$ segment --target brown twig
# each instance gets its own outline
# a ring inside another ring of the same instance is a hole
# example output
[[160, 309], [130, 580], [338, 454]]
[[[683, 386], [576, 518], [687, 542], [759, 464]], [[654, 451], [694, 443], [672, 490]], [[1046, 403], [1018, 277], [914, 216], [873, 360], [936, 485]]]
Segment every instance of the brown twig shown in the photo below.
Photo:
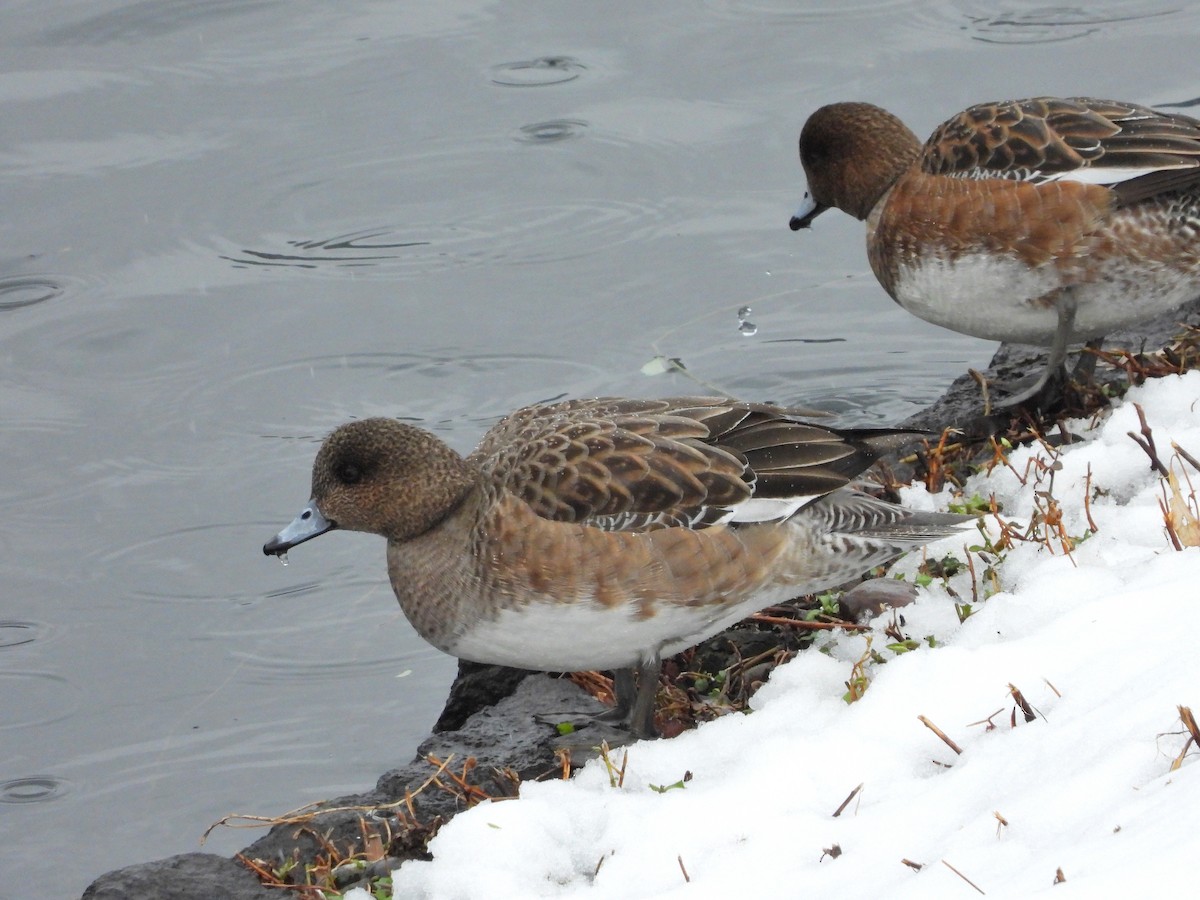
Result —
[[1198, 461], [1189, 453], [1173, 441], [1171, 445], [1174, 452], [1178, 454], [1183, 459], [1189, 463], [1192, 467], [1200, 471], [1200, 461]]
[[972, 601], [972, 606], [977, 606], [979, 602], [978, 586], [973, 555], [966, 544], [963, 548], [971, 583]]
[[1180, 552], [1183, 550], [1183, 545], [1178, 535], [1168, 502], [1158, 497], [1158, 503], [1164, 522], [1164, 526], [1170, 540], [1175, 551]]
[[840, 622], [810, 621], [760, 613], [755, 613], [749, 617], [750, 620], [767, 624], [785, 626], [805, 630], [830, 630], [840, 628], [850, 631], [869, 631], [871, 627], [848, 622]]
[[968, 368], [967, 373], [979, 386], [983, 403], [983, 413], [985, 417], [991, 415], [991, 402], [989, 390], [989, 383], [985, 376], [980, 372], [972, 368]]
[[923, 714], [916, 717], [928, 728], [932, 731], [957, 754], [961, 755], [963, 751], [957, 744], [927, 718]]
[[852, 800], [857, 796], [864, 786], [865, 783], [861, 783], [854, 788], [834, 812], [833, 817], [839, 817]]
[[1200, 746], [1200, 729], [1190, 708], [1182, 705], [1177, 707], [1180, 718], [1188, 732], [1189, 736], [1178, 756], [1172, 762], [1170, 770], [1175, 771], [1181, 767], [1186, 755], [1193, 744]]
[[1089, 529], [1093, 534], [1098, 532], [1098, 528], [1092, 517], [1091, 510], [1091, 488], [1092, 472], [1090, 463], [1089, 462], [1086, 472], [1083, 503], [1085, 515]]
[[1162, 476], [1167, 477], [1169, 473], [1166, 467], [1161, 461], [1158, 456], [1152, 432], [1147, 422], [1144, 411], [1140, 404], [1134, 403], [1134, 408], [1138, 416], [1141, 428], [1140, 436], [1132, 431], [1127, 432], [1128, 436], [1146, 452], [1150, 460], [1152, 468]]
[[991, 720], [997, 715], [1003, 712], [1003, 707], [988, 716], [984, 719], [969, 724], [965, 727], [973, 727], [981, 724], [986, 726], [985, 731], [989, 731], [993, 730], [997, 727]]
[[983, 890], [947, 861], [944, 858], [941, 862], [962, 879], [969, 885], [975, 889], [979, 894], [983, 895], [986, 893]]

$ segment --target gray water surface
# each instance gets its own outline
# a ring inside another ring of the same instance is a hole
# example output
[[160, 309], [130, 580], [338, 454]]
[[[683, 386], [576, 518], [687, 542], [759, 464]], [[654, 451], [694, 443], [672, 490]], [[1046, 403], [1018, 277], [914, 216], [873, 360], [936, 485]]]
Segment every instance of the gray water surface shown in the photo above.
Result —
[[[806, 113], [832, 99], [869, 99], [893, 109], [922, 134], [970, 102], [1045, 93], [1111, 96], [1161, 105], [1200, 97], [1200, 76], [1191, 64], [1200, 15], [1184, 3], [821, 2], [346, 2], [222, 0], [21, 0], [0, 6], [0, 788], [0, 899], [73, 895], [106, 869], [197, 848], [203, 830], [228, 812], [268, 815], [370, 786], [381, 771], [408, 760], [440, 709], [455, 663], [422, 643], [403, 620], [385, 579], [382, 540], [338, 533], [293, 551], [285, 569], [259, 549], [307, 500], [309, 464], [320, 438], [341, 420], [375, 414], [411, 417], [466, 452], [495, 418], [523, 403], [566, 396], [727, 391], [744, 397], [823, 406], [860, 425], [897, 421], [931, 401], [965, 366], [983, 366], [995, 347], [921, 323], [888, 301], [867, 269], [861, 224], [832, 212], [801, 236], [786, 229], [801, 188], [794, 139]], [[256, 834], [218, 828], [206, 849], [230, 853]], [[645, 375], [642, 368], [657, 357], [682, 359], [688, 374]]]

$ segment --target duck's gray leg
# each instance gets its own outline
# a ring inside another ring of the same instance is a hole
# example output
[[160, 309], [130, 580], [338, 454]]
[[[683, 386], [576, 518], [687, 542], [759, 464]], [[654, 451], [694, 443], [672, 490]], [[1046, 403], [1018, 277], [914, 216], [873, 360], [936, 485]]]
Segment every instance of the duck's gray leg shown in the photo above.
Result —
[[644, 659], [637, 669], [637, 688], [636, 695], [630, 715], [629, 723], [631, 732], [639, 738], [652, 738], [657, 736], [654, 721], [655, 702], [661, 668], [661, 660], [656, 652], [651, 657]]
[[1074, 289], [1068, 286], [1062, 290], [1056, 300], [1057, 324], [1045, 367], [1040, 376], [1032, 385], [996, 403], [997, 408], [1010, 408], [1031, 403], [1039, 407], [1045, 408], [1062, 399], [1062, 393], [1066, 383], [1066, 376], [1064, 364], [1074, 325], [1077, 305]]

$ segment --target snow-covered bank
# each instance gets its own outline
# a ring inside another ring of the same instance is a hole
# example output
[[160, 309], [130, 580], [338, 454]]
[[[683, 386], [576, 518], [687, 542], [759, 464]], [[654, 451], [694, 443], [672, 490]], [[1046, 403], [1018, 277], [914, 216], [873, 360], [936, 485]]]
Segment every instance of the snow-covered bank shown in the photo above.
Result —
[[[1034, 530], [1051, 540], [1016, 542], [995, 565], [1000, 591], [986, 600], [988, 559], [975, 556], [978, 602], [966, 574], [954, 575], [949, 585], [973, 613], [961, 623], [954, 598], [937, 579], [903, 615], [902, 633], [918, 646], [898, 655], [883, 632], [891, 613], [879, 619], [870, 646], [885, 663], [867, 662], [870, 687], [856, 704], [842, 700], [854, 665], [868, 650], [866, 635], [830, 634], [825, 653], [807, 652], [777, 670], [753, 701], [753, 715], [732, 715], [674, 739], [632, 745], [622, 786], [613, 786], [607, 767], [595, 761], [570, 781], [525, 784], [519, 800], [484, 804], [454, 817], [430, 844], [433, 862], [407, 862], [395, 874], [396, 897], [622, 897], [812, 896], [922, 898], [978, 896], [952, 866], [991, 897], [1116, 897], [1165, 892], [1186, 882], [1200, 819], [1200, 781], [1189, 758], [1177, 772], [1170, 767], [1186, 741], [1176, 706], [1200, 707], [1200, 548], [1175, 550], [1164, 526], [1163, 481], [1127, 432], [1141, 430], [1133, 402], [1142, 406], [1163, 463], [1172, 463], [1171, 441], [1200, 458], [1200, 371], [1134, 388], [1112, 415], [1089, 431], [1085, 422], [1071, 427], [1085, 441], [1056, 451], [1019, 448], [1001, 465], [968, 481], [965, 494], [995, 495], [1005, 520], [1026, 525], [1038, 506], [1052, 517], [1061, 508], [1063, 533], [1079, 539], [1094, 521], [1098, 532], [1064, 554], [1050, 524]], [[1177, 458], [1174, 465], [1185, 501], [1200, 474]], [[913, 488], [906, 502], [944, 506], [950, 499]], [[948, 539], [928, 552], [966, 559], [961, 540]], [[1010, 684], [1040, 713], [1031, 723], [1015, 708]], [[960, 756], [918, 720], [923, 715], [958, 744]], [[832, 814], [859, 783], [864, 788], [836, 819]], [[894, 569], [912, 577], [921, 559], [909, 558]], [[992, 516], [985, 519], [993, 544], [1002, 533]]]

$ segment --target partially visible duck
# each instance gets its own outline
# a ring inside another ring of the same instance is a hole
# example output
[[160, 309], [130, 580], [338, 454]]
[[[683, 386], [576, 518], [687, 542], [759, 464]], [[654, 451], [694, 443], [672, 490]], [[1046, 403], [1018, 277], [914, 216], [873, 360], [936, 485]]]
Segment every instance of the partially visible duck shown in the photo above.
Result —
[[834, 206], [867, 223], [868, 260], [881, 285], [903, 308], [928, 321], [975, 337], [1049, 346], [1047, 369], [1029, 389], [1007, 399], [1005, 405], [1052, 401], [1058, 392], [1068, 345], [1164, 313], [1200, 295], [1200, 121], [1130, 103], [1100, 99], [1045, 97], [975, 105], [939, 126], [924, 144], [894, 115], [869, 103], [847, 102], [823, 106], [810, 116], [800, 134], [799, 151], [809, 187], [789, 226], [804, 229], [823, 211]]
[[388, 418], [368, 418], [338, 427], [324, 442], [313, 464], [311, 500], [296, 520], [263, 547], [276, 555], [336, 527], [386, 536], [390, 581], [408, 621], [435, 647], [463, 659], [537, 670], [637, 670], [637, 677], [618, 673], [619, 710], [636, 736], [651, 736], [659, 660], [700, 642], [763, 607], [846, 582], [908, 550], [959, 530], [970, 517], [918, 512], [872, 498], [848, 485], [881, 454], [915, 440], [917, 434], [889, 429], [835, 429], [803, 422], [779, 407], [708, 398], [638, 400], [609, 398], [533, 406], [516, 411], [491, 429], [465, 459], [427, 430]]

